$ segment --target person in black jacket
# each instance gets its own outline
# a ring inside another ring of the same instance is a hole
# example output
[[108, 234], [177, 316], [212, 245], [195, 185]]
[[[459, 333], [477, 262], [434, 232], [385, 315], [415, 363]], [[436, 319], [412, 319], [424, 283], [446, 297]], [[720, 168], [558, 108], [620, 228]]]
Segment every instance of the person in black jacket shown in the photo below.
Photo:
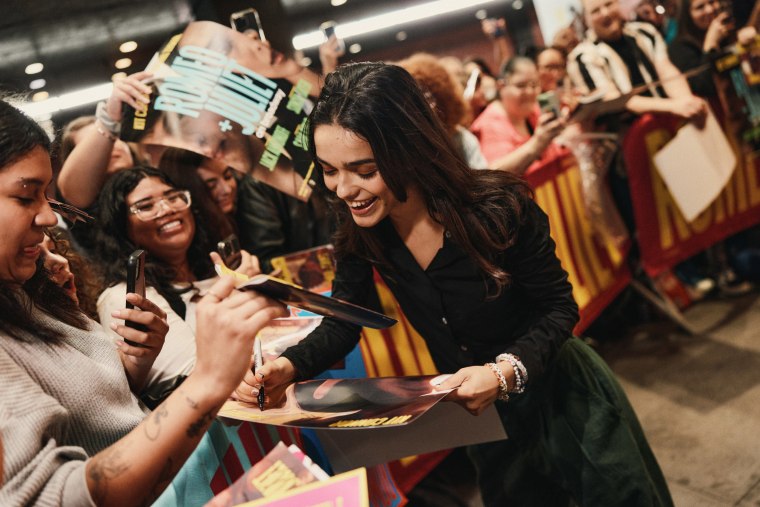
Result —
[[[338, 227], [334, 240], [337, 262], [333, 296], [366, 306], [374, 289], [372, 269], [379, 271], [410, 321], [424, 338], [439, 371], [452, 374], [439, 388], [457, 388], [448, 397], [476, 415], [494, 403], [510, 439], [471, 447], [485, 505], [566, 505], [570, 497], [580, 505], [672, 505], [665, 482], [624, 393], [603, 361], [571, 333], [579, 317], [569, 281], [557, 258], [546, 215], [533, 201], [526, 183], [507, 172], [469, 169], [412, 77], [400, 67], [379, 63], [344, 65], [327, 77], [322, 93], [310, 117], [309, 146], [317, 168], [319, 184], [330, 190]], [[287, 383], [308, 378], [330, 367], [358, 343], [360, 327], [326, 317], [316, 331], [247, 378], [235, 392], [241, 399], [252, 400], [263, 381], [272, 407]]]

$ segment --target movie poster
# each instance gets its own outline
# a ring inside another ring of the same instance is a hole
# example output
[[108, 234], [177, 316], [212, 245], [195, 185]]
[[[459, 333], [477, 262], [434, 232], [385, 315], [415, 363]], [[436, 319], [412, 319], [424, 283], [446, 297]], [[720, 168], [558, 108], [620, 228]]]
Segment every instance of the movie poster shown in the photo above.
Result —
[[302, 427], [320, 429], [367, 429], [406, 425], [417, 419], [447, 395], [451, 390], [437, 390], [433, 387], [444, 380], [448, 375], [313, 380], [292, 384], [287, 388], [284, 401], [279, 407], [262, 410], [255, 406], [241, 401], [227, 401], [217, 416], [265, 424]]
[[317, 93], [308, 81], [301, 80], [294, 84], [283, 78], [302, 71], [300, 66], [266, 44], [217, 23], [201, 21], [190, 23], [183, 33], [174, 36], [156, 53], [147, 68], [154, 76], [145, 82], [151, 87], [150, 102], [140, 111], [127, 106], [122, 124], [121, 138], [126, 141], [141, 143], [153, 159], [159, 159], [161, 147], [169, 146], [190, 150], [222, 162], [301, 200], [307, 200], [314, 184], [311, 178], [312, 162], [306, 148], [305, 125], [311, 102], [308, 97]]

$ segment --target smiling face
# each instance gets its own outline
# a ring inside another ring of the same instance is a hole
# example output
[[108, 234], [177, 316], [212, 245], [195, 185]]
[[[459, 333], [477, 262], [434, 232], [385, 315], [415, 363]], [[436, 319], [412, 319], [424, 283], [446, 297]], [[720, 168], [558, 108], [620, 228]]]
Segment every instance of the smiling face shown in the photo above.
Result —
[[388, 216], [402, 215], [405, 203], [399, 202], [385, 183], [376, 164], [372, 149], [368, 142], [353, 132], [334, 124], [317, 126], [314, 131], [314, 140], [318, 159], [323, 169], [324, 180], [327, 187], [346, 203], [356, 224], [361, 227], [372, 227]]
[[721, 6], [719, 0], [691, 0], [689, 7], [689, 12], [695, 26], [700, 30], [705, 31], [709, 27], [711, 22], [720, 14]]
[[540, 85], [537, 68], [531, 61], [525, 60], [515, 64], [514, 71], [504, 79], [504, 83], [500, 91], [500, 97], [505, 109], [510, 116], [520, 118], [527, 118], [534, 113], [537, 103], [537, 97], [540, 92]]
[[620, 39], [622, 35], [622, 31], [624, 20], [619, 4], [619, 0], [584, 0], [583, 4], [587, 24], [602, 41], [612, 41]]
[[556, 89], [566, 75], [566, 64], [564, 56], [560, 51], [554, 48], [547, 48], [538, 55], [537, 60], [537, 69], [542, 91], [548, 91]]
[[208, 161], [196, 169], [199, 175], [206, 185], [213, 199], [225, 214], [230, 214], [234, 213], [236, 207], [237, 189], [237, 181], [234, 176], [233, 169], [215, 161]]
[[144, 249], [151, 255], [166, 261], [173, 261], [186, 255], [195, 234], [195, 223], [190, 207], [175, 212], [163, 202], [158, 202], [162, 197], [177, 190], [155, 177], [148, 177], [141, 180], [131, 193], [127, 195], [126, 200], [127, 209], [136, 204], [141, 205], [151, 200], [155, 201], [159, 211], [158, 216], [150, 220], [142, 220], [135, 214], [128, 211], [127, 224], [127, 235], [134, 244]]
[[52, 179], [52, 170], [48, 153], [42, 148], [38, 147], [16, 161], [0, 169], [0, 280], [22, 284], [36, 273], [36, 262], [41, 253], [40, 243], [44, 240], [44, 228], [51, 227], [57, 223], [57, 219], [46, 199], [45, 192]]
[[50, 274], [50, 278], [55, 284], [64, 289], [69, 296], [76, 302], [78, 302], [77, 292], [75, 284], [74, 275], [71, 271], [68, 260], [58, 252], [56, 244], [49, 236], [46, 236], [41, 245], [44, 266]]

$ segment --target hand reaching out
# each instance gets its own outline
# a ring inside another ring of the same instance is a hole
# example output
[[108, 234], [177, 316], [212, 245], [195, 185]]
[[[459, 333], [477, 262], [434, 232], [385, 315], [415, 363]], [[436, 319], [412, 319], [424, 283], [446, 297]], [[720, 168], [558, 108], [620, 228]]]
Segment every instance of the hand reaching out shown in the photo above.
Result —
[[319, 46], [319, 54], [323, 76], [335, 70], [338, 65], [339, 58], [345, 54], [345, 45], [333, 34], [329, 39]]

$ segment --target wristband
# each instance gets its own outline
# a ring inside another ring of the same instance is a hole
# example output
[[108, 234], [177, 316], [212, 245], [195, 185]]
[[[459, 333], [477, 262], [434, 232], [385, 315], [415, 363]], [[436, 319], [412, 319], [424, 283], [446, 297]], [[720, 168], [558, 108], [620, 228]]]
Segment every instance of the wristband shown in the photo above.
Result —
[[499, 385], [499, 391], [497, 399], [505, 402], [509, 400], [509, 388], [506, 379], [497, 364], [493, 363], [486, 363], [485, 367], [486, 366], [491, 369], [494, 374], [497, 378]]
[[96, 130], [101, 136], [105, 137], [110, 140], [110, 141], [115, 142], [117, 139], [116, 135], [115, 135], [109, 131], [104, 129], [99, 120], [95, 121]]
[[107, 111], [106, 102], [102, 101], [97, 104], [95, 116], [105, 130], [111, 133], [115, 137], [119, 136], [121, 128], [121, 122], [113, 120], [109, 115]]

